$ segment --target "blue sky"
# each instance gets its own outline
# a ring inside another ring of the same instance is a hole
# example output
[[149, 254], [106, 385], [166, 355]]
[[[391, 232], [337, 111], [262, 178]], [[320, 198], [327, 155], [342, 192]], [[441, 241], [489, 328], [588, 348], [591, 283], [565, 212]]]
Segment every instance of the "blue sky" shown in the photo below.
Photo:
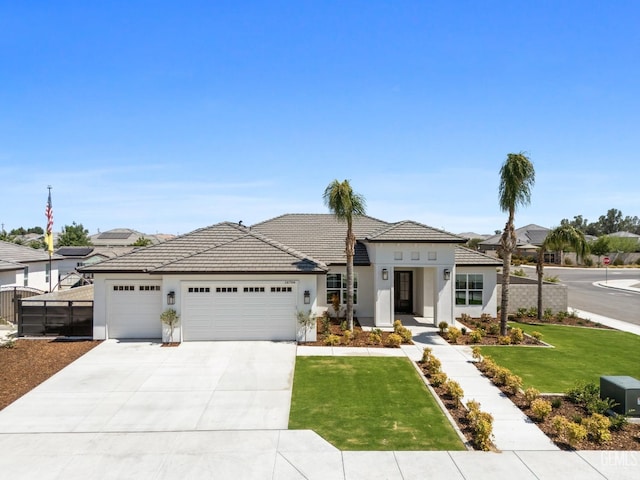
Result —
[[537, 178], [530, 206], [517, 211], [516, 224], [536, 223], [548, 227], [579, 214], [592, 221], [612, 207], [640, 217], [638, 138], [640, 129], [640, 3], [635, 1], [225, 1], [0, 2], [0, 220], [7, 229], [45, 224], [46, 187], [51, 184], [56, 231], [75, 220], [94, 232], [125, 226], [149, 233], [181, 233], [229, 219], [250, 224], [288, 212], [327, 212], [321, 197], [331, 179], [350, 179], [354, 190], [366, 196], [369, 214], [388, 221], [411, 219], [455, 232], [491, 233], [503, 227], [507, 216], [498, 209], [499, 169], [508, 152], [526, 151], [534, 163]]

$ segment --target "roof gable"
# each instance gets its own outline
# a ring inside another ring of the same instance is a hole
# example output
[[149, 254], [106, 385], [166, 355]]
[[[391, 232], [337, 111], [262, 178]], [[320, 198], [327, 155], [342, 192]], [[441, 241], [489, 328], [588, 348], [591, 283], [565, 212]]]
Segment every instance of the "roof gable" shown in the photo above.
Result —
[[370, 242], [400, 242], [423, 243], [463, 243], [467, 241], [466, 238], [410, 220], [405, 220], [399, 222], [387, 225], [367, 236], [366, 240]]

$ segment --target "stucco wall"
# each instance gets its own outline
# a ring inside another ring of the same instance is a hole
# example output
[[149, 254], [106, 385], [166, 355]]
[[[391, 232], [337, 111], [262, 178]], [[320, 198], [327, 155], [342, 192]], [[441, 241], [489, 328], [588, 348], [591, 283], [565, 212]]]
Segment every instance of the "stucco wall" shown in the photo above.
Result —
[[[509, 289], [509, 313], [514, 313], [520, 308], [526, 308], [537, 307], [537, 284], [533, 283], [531, 284], [510, 284]], [[568, 307], [568, 288], [566, 285], [552, 284], [543, 284], [543, 310], [549, 308], [555, 313], [559, 311], [567, 311]], [[498, 284], [497, 291], [497, 298], [498, 306], [501, 302], [502, 296], [502, 287]]]

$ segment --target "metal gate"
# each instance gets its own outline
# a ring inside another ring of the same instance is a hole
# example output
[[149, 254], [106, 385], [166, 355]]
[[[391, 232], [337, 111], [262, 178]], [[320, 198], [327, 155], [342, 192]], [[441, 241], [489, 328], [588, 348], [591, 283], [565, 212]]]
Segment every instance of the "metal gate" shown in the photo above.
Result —
[[18, 324], [18, 301], [21, 299], [43, 294], [44, 292], [41, 290], [30, 287], [8, 286], [0, 287], [0, 318], [1, 318], [14, 324]]
[[72, 301], [52, 300], [20, 299], [19, 303], [18, 336], [68, 336], [93, 337], [93, 300], [76, 300]]

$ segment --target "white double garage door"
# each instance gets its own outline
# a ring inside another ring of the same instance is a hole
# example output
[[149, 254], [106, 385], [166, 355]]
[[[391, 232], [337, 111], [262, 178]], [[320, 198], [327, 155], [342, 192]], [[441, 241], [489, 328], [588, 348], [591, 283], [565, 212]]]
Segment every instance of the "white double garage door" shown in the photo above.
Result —
[[[258, 282], [184, 282], [181, 289], [180, 304], [182, 340], [187, 341], [230, 340], [294, 340], [296, 336], [296, 306], [297, 290], [295, 282]], [[163, 304], [161, 282], [120, 282], [109, 287], [108, 328], [108, 338], [158, 338], [162, 336], [162, 327], [159, 319]]]

